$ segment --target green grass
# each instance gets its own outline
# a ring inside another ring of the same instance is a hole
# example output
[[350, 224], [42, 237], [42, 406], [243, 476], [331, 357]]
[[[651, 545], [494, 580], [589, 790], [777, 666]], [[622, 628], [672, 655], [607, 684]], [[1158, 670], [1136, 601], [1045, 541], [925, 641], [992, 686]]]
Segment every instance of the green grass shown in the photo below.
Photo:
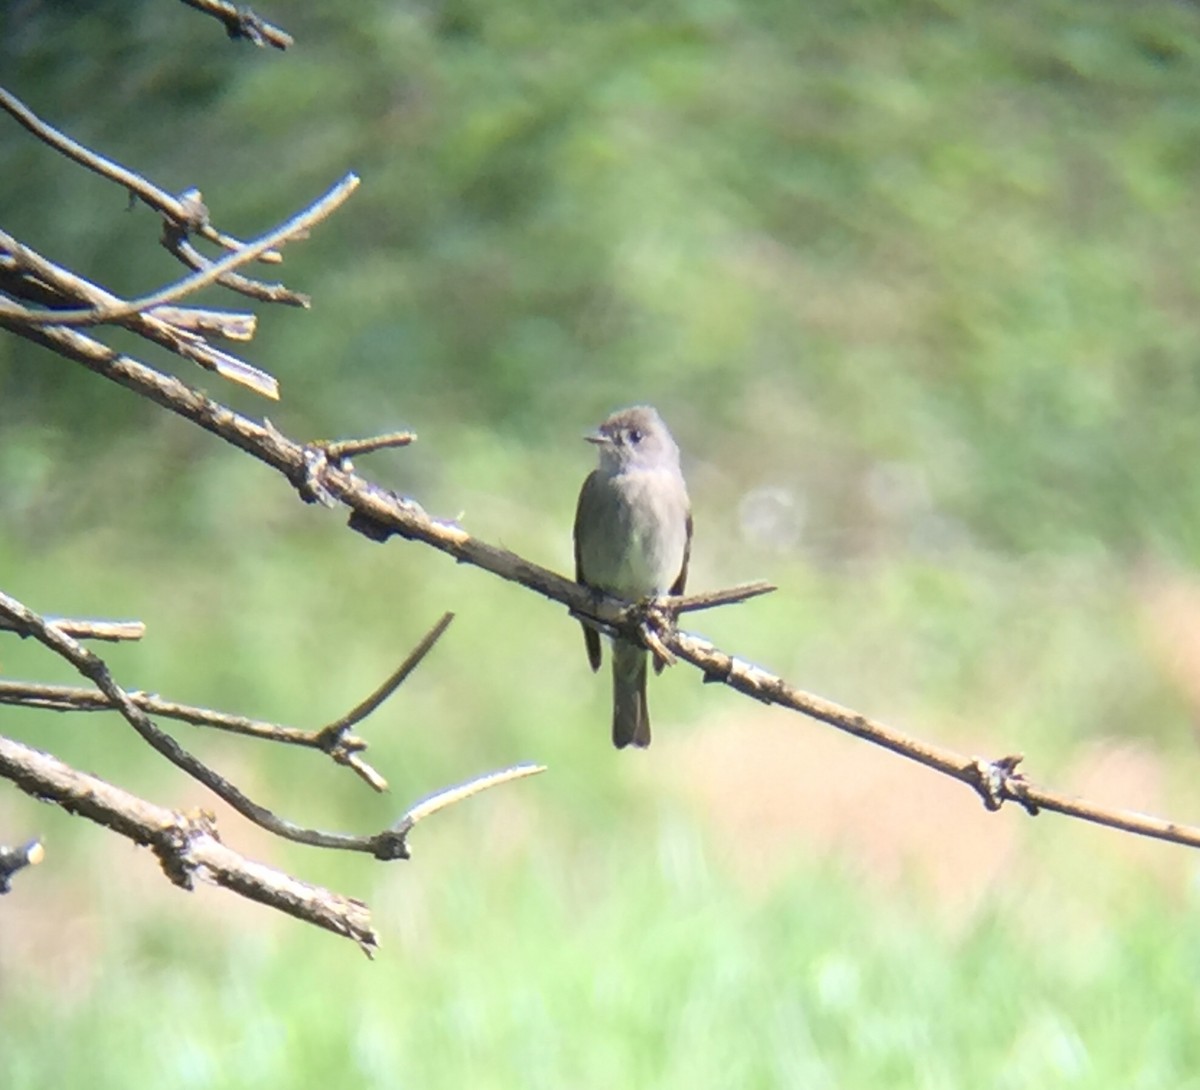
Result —
[[[773, 1086], [1022, 1087], [1197, 1086], [1193, 967], [1199, 941], [1193, 898], [1169, 908], [1143, 890], [1121, 908], [1094, 902], [1077, 932], [1021, 924], [1022, 890], [1009, 890], [962, 927], [948, 932], [913, 897], [870, 895], [834, 867], [807, 862], [765, 896], [749, 897], [713, 866], [695, 836], [669, 823], [649, 823], [649, 834], [624, 847], [594, 836], [584, 857], [560, 853], [536, 833], [517, 857], [499, 865], [466, 842], [447, 846], [435, 880], [421, 863], [375, 890], [386, 939], [379, 961], [371, 965], [343, 944], [251, 915], [216, 928], [187, 911], [173, 927], [170, 900], [104, 923], [106, 942], [71, 995], [56, 994], [36, 960], [8, 982], [5, 1021], [7, 1078], [14, 1090], [51, 1084], [311, 1087], [350, 1082], [366, 1086]], [[214, 894], [203, 897], [208, 913], [221, 911]]]

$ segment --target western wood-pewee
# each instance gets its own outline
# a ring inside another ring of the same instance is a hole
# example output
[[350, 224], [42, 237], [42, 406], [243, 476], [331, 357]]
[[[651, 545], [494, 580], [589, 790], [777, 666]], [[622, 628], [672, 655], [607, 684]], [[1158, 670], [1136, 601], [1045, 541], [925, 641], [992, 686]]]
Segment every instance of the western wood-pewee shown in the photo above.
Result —
[[[574, 529], [576, 577], [580, 583], [630, 601], [684, 591], [692, 532], [690, 504], [679, 461], [679, 450], [657, 411], [645, 405], [617, 411], [585, 438], [598, 446], [598, 466], [585, 480], [578, 501]], [[632, 642], [616, 638], [613, 643], [613, 708], [612, 739], [615, 747], [648, 746], [651, 738], [646, 697], [647, 651]], [[589, 662], [595, 672], [601, 664], [601, 644], [597, 630], [583, 626]]]

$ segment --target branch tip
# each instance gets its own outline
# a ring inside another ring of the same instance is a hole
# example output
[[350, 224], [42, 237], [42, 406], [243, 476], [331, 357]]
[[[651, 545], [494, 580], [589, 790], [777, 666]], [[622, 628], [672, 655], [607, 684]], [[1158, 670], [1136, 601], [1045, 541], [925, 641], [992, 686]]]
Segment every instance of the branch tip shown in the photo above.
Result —
[[676, 614], [684, 612], [702, 610], [732, 604], [736, 604], [777, 591], [777, 586], [767, 581], [760, 580], [725, 589], [689, 595], [665, 597], [659, 600], [663, 607]]
[[403, 835], [419, 822], [439, 811], [491, 788], [547, 771], [545, 766], [531, 763], [525, 763], [481, 775], [463, 783], [441, 790], [415, 803], [409, 810], [392, 828]]
[[382, 685], [344, 716], [322, 728], [319, 733], [323, 748], [331, 750], [341, 742], [346, 731], [375, 711], [412, 673], [432, 649], [454, 619], [453, 612], [446, 612], [428, 631], [404, 660]]
[[404, 447], [416, 441], [416, 433], [401, 431], [382, 434], [377, 436], [357, 439], [330, 441], [321, 440], [313, 442], [311, 446], [321, 449], [329, 460], [346, 468], [350, 459], [358, 455], [370, 453], [384, 449]]
[[45, 850], [41, 839], [34, 839], [18, 847], [0, 846], [0, 894], [11, 892], [13, 875], [26, 867], [38, 865], [45, 858]]
[[327, 217], [349, 198], [361, 181], [354, 173], [348, 173], [316, 201], [287, 221], [253, 242], [243, 244], [231, 253], [184, 278], [149, 295], [127, 301], [116, 299], [102, 306], [92, 306], [76, 309], [56, 309], [44, 312], [30, 312], [21, 319], [24, 324], [59, 326], [91, 325], [117, 321], [177, 300], [219, 280], [223, 275], [255, 260], [268, 250], [280, 244], [306, 236], [311, 226]]
[[[110, 642], [135, 641], [142, 639], [147, 628], [144, 623], [136, 620], [124, 620], [84, 619], [47, 616], [43, 619], [49, 627], [77, 640], [92, 639]], [[0, 616], [0, 631], [21, 631], [20, 627], [10, 618]]]

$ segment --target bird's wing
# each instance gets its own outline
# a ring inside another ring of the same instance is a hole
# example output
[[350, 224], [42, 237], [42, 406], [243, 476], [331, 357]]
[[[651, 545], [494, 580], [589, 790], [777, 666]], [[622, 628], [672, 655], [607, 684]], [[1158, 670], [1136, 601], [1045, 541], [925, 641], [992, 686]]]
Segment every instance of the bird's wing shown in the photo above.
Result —
[[670, 588], [670, 594], [676, 596], [683, 594], [687, 578], [693, 531], [693, 519], [690, 509], [686, 517], [686, 536], [683, 559], [680, 571], [675, 581]]
[[[577, 582], [583, 585], [588, 585], [582, 569], [582, 552], [579, 534], [580, 518], [585, 496], [596, 486], [598, 474], [595, 470], [586, 478], [582, 487], [577, 505], [573, 532], [575, 561], [575, 577]], [[588, 659], [593, 671], [598, 670], [602, 659], [601, 644], [599, 632], [584, 623], [583, 628]]]

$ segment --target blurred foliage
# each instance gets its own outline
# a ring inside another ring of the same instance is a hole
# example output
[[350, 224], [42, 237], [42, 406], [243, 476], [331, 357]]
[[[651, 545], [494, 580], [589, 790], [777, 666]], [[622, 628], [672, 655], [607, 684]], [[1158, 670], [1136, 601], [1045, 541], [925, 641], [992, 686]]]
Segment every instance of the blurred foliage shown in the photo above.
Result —
[[[526, 442], [557, 442], [565, 404], [586, 422], [624, 400], [678, 403], [684, 427], [767, 438], [758, 460], [911, 461], [944, 507], [991, 543], [1029, 550], [1092, 534], [1125, 551], [1167, 546], [1191, 559], [1200, 545], [1194, 513], [1177, 500], [1198, 493], [1193, 460], [1178, 457], [1199, 408], [1195, 180], [1200, 157], [1200, 15], [1184, 4], [734, 4], [709, 1], [614, 5], [601, 17], [579, 4], [364, 3], [348, 14], [282, 2], [273, 13], [301, 42], [288, 56], [231, 47], [216, 27], [160, 1], [12, 6], [0, 56], [9, 83], [46, 117], [176, 191], [197, 184], [225, 229], [258, 234], [352, 168], [367, 182], [349, 208], [288, 254], [287, 277], [316, 298], [312, 315], [267, 313], [253, 358], [281, 376], [296, 421], [323, 432], [452, 418], [506, 431]], [[32, 243], [125, 291], [156, 286], [174, 273], [144, 209], [124, 213], [121, 196], [8, 125], [0, 132], [4, 215]], [[151, 411], [109, 390], [97, 414], [93, 383], [8, 342], [0, 359], [7, 428], [32, 415], [74, 444], [110, 437]]]
[[[1200, 460], [1194, 456], [1199, 399], [1200, 10], [1179, 2], [647, 2], [273, 3], [261, 12], [298, 38], [286, 56], [226, 41], [218, 24], [167, 0], [60, 5], [14, 0], [0, 14], [2, 82], [49, 122], [175, 192], [198, 186], [220, 228], [249, 238], [266, 231], [353, 169], [365, 182], [349, 204], [286, 254], [283, 279], [314, 297], [311, 313], [264, 308], [247, 358], [280, 377], [284, 400], [270, 407], [180, 364], [181, 377], [301, 438], [416, 428], [422, 442], [360, 467], [485, 537], [567, 571], [570, 515], [589, 452], [574, 437], [619, 404], [655, 402], [680, 438], [697, 515], [696, 587], [767, 575], [782, 586], [775, 597], [702, 617], [694, 627], [815, 691], [975, 753], [1030, 752], [1036, 778], [1188, 819], [1200, 702]], [[548, 762], [550, 774], [478, 799], [416, 831], [414, 863], [392, 868], [269, 844], [230, 816], [221, 825], [236, 846], [373, 901], [384, 937], [382, 963], [214, 892], [184, 898], [116, 838], [0, 792], [0, 838], [45, 829], [52, 853], [0, 906], [0, 1051], [8, 1085], [383, 1086], [1196, 1086], [1196, 868], [1190, 853], [1010, 813], [992, 819], [945, 876], [949, 846], [978, 803], [907, 769], [888, 780], [861, 747], [796, 721], [797, 755], [772, 732], [779, 720], [676, 669], [654, 683], [655, 748], [632, 760], [607, 748], [606, 681], [590, 683], [576, 626], [530, 595], [412, 545], [370, 546], [237, 452], [67, 363], [9, 336], [0, 338], [0, 586], [45, 612], [141, 617], [151, 637], [106, 653], [123, 685], [310, 727], [342, 713], [380, 681], [445, 607], [460, 617], [426, 665], [363, 730], [394, 794], [380, 800], [310, 754], [279, 754], [182, 729], [179, 737], [289, 817], [346, 828], [378, 828], [424, 791], [520, 758]], [[120, 292], [144, 292], [179, 276], [150, 213], [0, 119], [0, 220], [27, 243]], [[212, 805], [106, 716], [77, 722], [5, 711], [2, 729], [170, 805]], [[0, 641], [5, 676], [68, 679], [36, 646]], [[767, 879], [742, 873], [777, 837], [786, 847]], [[902, 847], [864, 842], [862, 828], [894, 831]], [[251, 310], [241, 298], [212, 290], [209, 304]]]

